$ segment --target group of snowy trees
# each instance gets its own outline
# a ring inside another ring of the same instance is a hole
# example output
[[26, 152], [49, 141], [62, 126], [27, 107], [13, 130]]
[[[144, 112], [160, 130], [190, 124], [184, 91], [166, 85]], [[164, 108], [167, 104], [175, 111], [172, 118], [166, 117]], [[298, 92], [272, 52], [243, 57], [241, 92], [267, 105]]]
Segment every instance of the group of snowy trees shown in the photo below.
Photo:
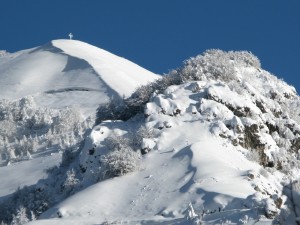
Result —
[[35, 219], [43, 212], [48, 209], [49, 205], [54, 201], [53, 196], [51, 196], [50, 190], [47, 190], [48, 187], [39, 186], [39, 184], [27, 187], [27, 185], [21, 189], [19, 189], [5, 200], [0, 202], [0, 221], [4, 222], [9, 224], [20, 225]]
[[16, 101], [0, 100], [0, 157], [2, 164], [6, 164], [10, 162], [17, 161], [30, 158], [31, 154], [41, 149], [56, 145], [63, 149], [80, 141], [86, 129], [92, 127], [92, 120], [83, 121], [80, 116], [79, 112], [75, 109], [71, 108], [62, 109], [60, 110], [37, 107], [32, 97], [25, 97]]
[[[59, 150], [63, 151], [63, 158], [62, 167], [70, 163], [72, 155], [80, 148], [85, 133], [87, 129], [92, 127], [94, 122], [91, 118], [83, 119], [79, 111], [73, 108], [53, 109], [38, 107], [35, 103], [33, 98], [29, 96], [14, 101], [4, 100], [0, 100], [0, 166], [6, 165], [12, 162], [30, 159], [31, 155], [42, 151], [49, 148], [56, 151]], [[41, 181], [45, 186], [37, 184], [30, 187], [26, 187], [19, 189], [11, 196], [0, 203], [0, 221], [15, 225], [24, 223], [34, 219], [47, 209], [52, 204], [58, 193], [62, 196], [69, 195], [77, 181], [72, 170], [68, 172], [64, 173], [64, 169], [57, 169], [56, 173], [51, 174], [49, 180]], [[54, 193], [50, 190], [54, 188]]]
[[233, 51], [225, 52], [221, 50], [214, 49], [208, 50], [201, 55], [196, 56], [189, 59], [184, 62], [184, 66], [175, 72], [180, 75], [182, 79], [186, 81], [197, 80], [220, 80], [227, 81], [235, 79], [236, 73], [235, 66], [239, 66], [260, 68], [261, 66], [259, 59], [251, 53], [246, 51]]
[[162, 93], [168, 86], [182, 84], [189, 81], [212, 80], [220, 80], [224, 81], [233, 80], [237, 80], [236, 75], [235, 66], [255, 67], [255, 68], [259, 69], [261, 65], [259, 59], [251, 53], [246, 51], [232, 51], [226, 52], [221, 50], [213, 49], [212, 50], [208, 50], [201, 55], [186, 60], [181, 68], [170, 71], [170, 73], [165, 75], [160, 79], [146, 85], [139, 87], [128, 99], [121, 99], [117, 98], [113, 99], [107, 103], [99, 106], [96, 117], [96, 124], [98, 124], [102, 121], [107, 120], [126, 120], [139, 113], [143, 113], [145, 105], [150, 99], [153, 94]]
[[[22, 225], [28, 223], [28, 222], [36, 220], [36, 218], [32, 211], [30, 217], [28, 217], [28, 215], [26, 211], [26, 208], [22, 206], [20, 206], [16, 213], [17, 214], [13, 214], [10, 225]], [[2, 225], [7, 225], [6, 223], [2, 221], [1, 224]]]

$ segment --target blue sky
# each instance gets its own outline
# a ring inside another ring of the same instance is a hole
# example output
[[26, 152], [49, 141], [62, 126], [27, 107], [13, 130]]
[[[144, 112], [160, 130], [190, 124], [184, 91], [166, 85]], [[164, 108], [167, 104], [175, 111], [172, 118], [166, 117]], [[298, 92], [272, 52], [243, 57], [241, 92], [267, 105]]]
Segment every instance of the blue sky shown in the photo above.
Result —
[[216, 48], [224, 50], [247, 50], [259, 57], [262, 63], [262, 67], [296, 87], [300, 93], [299, 65], [300, 43], [300, 0], [294, 0], [226, 0], [104, 0], [0, 0], [0, 26], [1, 30], [0, 39], [0, 48], [13, 52], [38, 46], [55, 39], [67, 38], [69, 32], [74, 33], [74, 38], [94, 45], [131, 60], [144, 67], [156, 73], [166, 73], [171, 69], [181, 66], [183, 60], [201, 53], [207, 49]]

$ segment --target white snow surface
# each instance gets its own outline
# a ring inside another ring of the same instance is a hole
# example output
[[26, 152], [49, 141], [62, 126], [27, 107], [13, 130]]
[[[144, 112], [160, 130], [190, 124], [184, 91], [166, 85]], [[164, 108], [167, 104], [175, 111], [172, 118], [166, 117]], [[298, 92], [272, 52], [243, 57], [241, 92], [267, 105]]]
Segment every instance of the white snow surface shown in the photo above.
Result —
[[[39, 220], [30, 222], [29, 225], [66, 224], [103, 224], [184, 225], [198, 224], [186, 218], [186, 209], [193, 209], [192, 217], [201, 220], [201, 225], [220, 224], [229, 224], [270, 225], [275, 223], [274, 217], [283, 212], [289, 212], [287, 197], [283, 190], [289, 183], [290, 179], [299, 180], [299, 168], [290, 166], [290, 160], [298, 159], [298, 153], [289, 154], [286, 149], [298, 141], [300, 129], [296, 122], [300, 122], [299, 113], [288, 106], [299, 104], [299, 98], [294, 88], [286, 84], [265, 71], [250, 66], [236, 68], [238, 80], [231, 81], [213, 80], [194, 81], [168, 87], [163, 93], [154, 93], [145, 107], [144, 113], [145, 117], [138, 116], [127, 121], [105, 121], [95, 127], [86, 137], [84, 146], [75, 162], [82, 179], [80, 184], [85, 188], [52, 207], [41, 215]], [[68, 104], [73, 101], [65, 97], [72, 92], [76, 98], [82, 94], [91, 94], [78, 98], [91, 107], [95, 102], [86, 100], [98, 92], [100, 97], [129, 95], [137, 86], [157, 78], [157, 76], [123, 59], [110, 54], [105, 51], [78, 41], [58, 40], [40, 48], [2, 56], [0, 61], [3, 65], [14, 60], [21, 62], [20, 57], [37, 60], [44, 57], [52, 58], [53, 66], [45, 75], [45, 80], [35, 86], [36, 76], [33, 65], [27, 67], [32, 80], [22, 79], [16, 62], [12, 68], [14, 79], [8, 75], [8, 67], [0, 67], [6, 84], [11, 84], [24, 94], [30, 94], [29, 86], [33, 84], [34, 96], [39, 99], [47, 100], [58, 107], [62, 107], [62, 98]], [[141, 123], [154, 133], [142, 139], [141, 148], [146, 148], [151, 151], [142, 156], [139, 169], [124, 176], [101, 180], [101, 156], [106, 155], [109, 150], [106, 144], [107, 138], [136, 132]], [[10, 194], [15, 187], [32, 184], [46, 175], [41, 170], [27, 182], [22, 178], [28, 171], [21, 166], [30, 165], [29, 171], [39, 170], [40, 164], [30, 160], [4, 169], [0, 168], [0, 174], [13, 173], [12, 178], [4, 178], [2, 196]], [[52, 79], [51, 69], [63, 68], [60, 74], [62, 82], [59, 87]], [[258, 162], [262, 157], [265, 164], [281, 162], [286, 173], [272, 166], [261, 166]], [[6, 88], [2, 93], [15, 99], [19, 92], [10, 91]], [[253, 148], [264, 153], [263, 157], [255, 154]], [[291, 213], [291, 221], [285, 223], [294, 225], [295, 219]], [[77, 86], [73, 83], [66, 88], [67, 83], [79, 81]], [[19, 183], [13, 183], [11, 179], [20, 179]], [[145, 73], [146, 77], [140, 78], [139, 73]], [[20, 85], [13, 83], [17, 77]], [[15, 175], [19, 167], [21, 174]], [[75, 87], [77, 91], [68, 91]], [[133, 70], [138, 73], [130, 75]], [[47, 86], [52, 82], [53, 87]]]
[[72, 40], [55, 40], [40, 47], [4, 55], [0, 59], [0, 99], [17, 99], [29, 95], [34, 96], [36, 102], [40, 105], [50, 107], [59, 108], [68, 107], [76, 105], [85, 113], [89, 114], [94, 113], [99, 104], [106, 102], [112, 97], [122, 97], [131, 95], [136, 88], [158, 78], [159, 76], [123, 58], [96, 47], [80, 41]]
[[130, 96], [135, 89], [140, 86], [148, 83], [158, 78], [158, 76], [147, 70], [133, 63], [126, 59], [112, 54], [104, 50], [80, 41], [61, 40], [57, 40], [52, 42], [55, 47], [62, 49], [64, 53], [80, 59], [86, 60], [101, 77], [101, 78], [108, 86], [119, 94], [119, 96]]
[[40, 179], [45, 179], [48, 175], [46, 170], [58, 165], [61, 161], [61, 153], [53, 153], [46, 156], [44, 156], [12, 164], [4, 167], [0, 167], [0, 175], [1, 179], [0, 186], [0, 202], [1, 198], [13, 193], [19, 188], [36, 184]]
[[[144, 126], [155, 130], [156, 136], [152, 138], [147, 138], [145, 142], [151, 141], [151, 152], [143, 156], [140, 170], [121, 177], [117, 177], [99, 182], [72, 196], [45, 212], [38, 221], [29, 224], [106, 224], [170, 224], [194, 224], [184, 218], [185, 212], [191, 202], [197, 215], [203, 215], [202, 224], [272, 224], [272, 219], [264, 218], [264, 212], [257, 210], [265, 205], [267, 213], [278, 212], [274, 201], [281, 196], [283, 173], [266, 170], [256, 162], [251, 161], [246, 156], [248, 151], [240, 146], [233, 146], [229, 138], [220, 139], [219, 134], [236, 135], [235, 131], [228, 129], [225, 124], [242, 127], [243, 123], [239, 118], [232, 114], [230, 110], [220, 103], [208, 104], [204, 96], [212, 89], [220, 96], [225, 96], [225, 100], [232, 105], [238, 107], [248, 106], [256, 119], [262, 116], [261, 111], [252, 103], [251, 99], [246, 97], [243, 103], [236, 102], [235, 95], [229, 89], [215, 82], [194, 82], [176, 86], [171, 86], [163, 94], [155, 95], [147, 105], [145, 111], [147, 118]], [[98, 153], [104, 152], [103, 144], [106, 138], [112, 135], [123, 136], [137, 123], [133, 120], [128, 122], [114, 121], [107, 121], [95, 127], [91, 133], [80, 156], [80, 163], [88, 169], [85, 173], [87, 184], [100, 166], [96, 155], [89, 154], [89, 150], [94, 147]], [[262, 139], [271, 146], [270, 135], [262, 135]], [[202, 87], [201, 91], [194, 93], [194, 86]], [[272, 152], [278, 149], [270, 147]], [[194, 106], [200, 110], [194, 110]], [[248, 121], [242, 121], [247, 125]], [[200, 103], [201, 107], [196, 107]]]

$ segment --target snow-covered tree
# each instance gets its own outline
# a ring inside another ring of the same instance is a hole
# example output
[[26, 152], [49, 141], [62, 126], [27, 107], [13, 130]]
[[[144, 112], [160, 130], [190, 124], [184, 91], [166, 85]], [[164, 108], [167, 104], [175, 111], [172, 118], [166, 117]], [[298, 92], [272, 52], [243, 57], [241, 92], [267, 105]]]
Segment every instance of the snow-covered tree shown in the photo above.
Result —
[[140, 160], [140, 152], [136, 152], [132, 150], [129, 146], [121, 146], [121, 148], [113, 151], [107, 154], [102, 156], [100, 160], [101, 165], [102, 175], [104, 178], [109, 177], [121, 176], [127, 173], [135, 171], [139, 168]]
[[67, 171], [66, 175], [66, 179], [62, 186], [63, 192], [67, 194], [68, 195], [72, 192], [75, 187], [79, 182], [80, 181], [76, 178], [76, 174], [73, 168], [72, 169]]
[[18, 209], [18, 210], [16, 215], [13, 215], [13, 219], [12, 220], [11, 225], [24, 225], [24, 224], [29, 222], [31, 220], [29, 220], [26, 212], [26, 208], [22, 206]]
[[0, 100], [0, 154], [2, 160], [11, 161], [11, 162], [30, 158], [31, 154], [38, 150], [58, 144], [60, 139], [65, 144], [64, 148], [75, 145], [81, 141], [86, 130], [92, 126], [91, 119], [90, 117], [85, 123], [78, 109], [74, 108], [59, 109], [51, 109], [42, 107], [38, 107], [31, 96], [27, 96], [18, 100], [11, 101], [7, 100]]
[[185, 212], [185, 218], [187, 221], [191, 221], [193, 223], [191, 224], [197, 225], [201, 225], [202, 223], [201, 224], [201, 219], [199, 215], [195, 213], [194, 209], [191, 202], [190, 204], [189, 202], [188, 207]]

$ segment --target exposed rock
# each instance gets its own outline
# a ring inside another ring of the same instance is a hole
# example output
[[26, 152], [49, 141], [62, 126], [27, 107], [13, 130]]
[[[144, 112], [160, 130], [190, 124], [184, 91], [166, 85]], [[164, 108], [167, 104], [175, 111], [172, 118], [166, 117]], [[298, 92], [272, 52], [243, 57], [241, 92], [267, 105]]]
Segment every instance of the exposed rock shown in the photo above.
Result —
[[280, 209], [283, 203], [283, 199], [280, 197], [278, 198], [274, 201], [274, 202], [277, 208]]
[[173, 113], [174, 116], [180, 115], [181, 111], [180, 109], [176, 109]]
[[279, 127], [275, 125], [268, 122], [266, 122], [266, 126], [267, 126], [269, 130], [269, 134], [272, 134], [274, 132], [278, 132], [279, 131]]
[[256, 106], [260, 109], [262, 113], [266, 113], [267, 112], [265, 108], [265, 106], [263, 102], [256, 100]]
[[298, 151], [300, 148], [300, 137], [297, 138], [293, 140], [292, 139], [292, 143], [291, 150], [295, 152], [299, 152]]
[[251, 173], [250, 174], [249, 172], [248, 177], [253, 180], [255, 177], [255, 175]]
[[264, 166], [267, 166], [269, 162], [268, 163], [268, 158], [264, 151], [265, 149], [265, 143], [262, 143], [260, 139], [259, 128], [257, 124], [253, 124], [250, 126], [245, 126], [244, 138], [244, 142], [242, 146], [247, 149], [253, 149], [257, 151], [259, 155], [260, 160], [260, 164]]

